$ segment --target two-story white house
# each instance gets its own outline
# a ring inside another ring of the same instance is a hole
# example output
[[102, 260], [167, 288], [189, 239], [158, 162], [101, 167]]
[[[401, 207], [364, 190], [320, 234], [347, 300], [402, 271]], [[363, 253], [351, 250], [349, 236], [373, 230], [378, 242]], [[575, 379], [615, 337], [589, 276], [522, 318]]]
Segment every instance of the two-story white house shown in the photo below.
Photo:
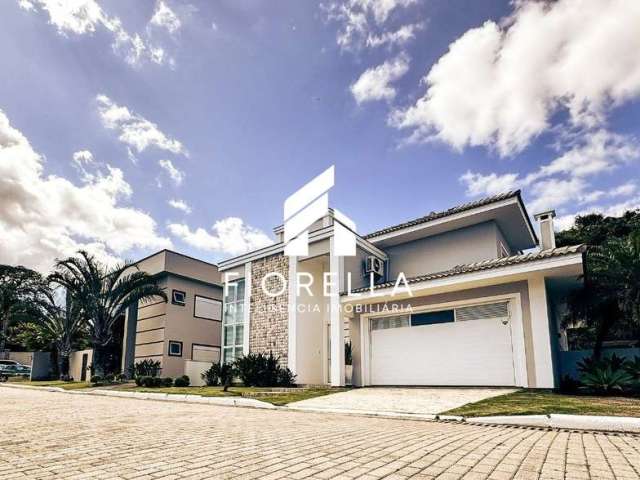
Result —
[[304, 257], [284, 256], [283, 227], [275, 228], [276, 244], [219, 263], [219, 268], [226, 282], [223, 321], [223, 362], [249, 352], [272, 352], [297, 375], [297, 383], [345, 385], [345, 341], [352, 342], [353, 385], [387, 385], [514, 386], [548, 389], [558, 384], [554, 365], [560, 310], [568, 290], [580, 286], [584, 251], [582, 246], [556, 248], [553, 227], [553, 211], [536, 215], [540, 232], [540, 243], [518, 191], [472, 202], [357, 237], [357, 256], [345, 257], [333, 256], [335, 219], [332, 212], [309, 228], [309, 255]]

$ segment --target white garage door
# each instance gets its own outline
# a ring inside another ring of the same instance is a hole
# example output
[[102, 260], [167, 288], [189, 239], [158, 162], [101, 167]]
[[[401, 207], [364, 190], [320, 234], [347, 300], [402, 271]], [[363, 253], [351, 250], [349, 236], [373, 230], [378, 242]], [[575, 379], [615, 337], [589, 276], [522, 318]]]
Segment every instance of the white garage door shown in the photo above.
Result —
[[515, 376], [508, 301], [402, 316], [370, 319], [371, 339], [370, 349], [371, 369], [371, 384], [376, 385], [432, 385], [455, 386], [515, 386]]

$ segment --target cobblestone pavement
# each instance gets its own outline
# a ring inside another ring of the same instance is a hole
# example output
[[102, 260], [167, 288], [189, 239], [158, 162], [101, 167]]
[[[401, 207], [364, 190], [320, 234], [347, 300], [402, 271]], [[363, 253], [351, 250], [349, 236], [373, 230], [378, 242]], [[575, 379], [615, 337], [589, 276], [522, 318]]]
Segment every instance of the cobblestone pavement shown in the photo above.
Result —
[[0, 387], [0, 479], [28, 478], [127, 479], [203, 479], [207, 478], [316, 479], [338, 478], [441, 479], [632, 479], [640, 479], [640, 436], [613, 435], [374, 418], [328, 414], [262, 410], [21, 390]]

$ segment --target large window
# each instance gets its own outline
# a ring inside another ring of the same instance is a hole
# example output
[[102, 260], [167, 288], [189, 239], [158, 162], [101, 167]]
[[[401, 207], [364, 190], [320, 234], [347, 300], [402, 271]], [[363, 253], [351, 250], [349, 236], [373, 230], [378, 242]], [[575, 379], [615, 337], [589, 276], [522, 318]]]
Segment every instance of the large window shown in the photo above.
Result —
[[232, 282], [228, 286], [224, 301], [223, 328], [223, 362], [229, 363], [243, 354], [244, 334], [244, 307], [245, 283], [243, 279]]

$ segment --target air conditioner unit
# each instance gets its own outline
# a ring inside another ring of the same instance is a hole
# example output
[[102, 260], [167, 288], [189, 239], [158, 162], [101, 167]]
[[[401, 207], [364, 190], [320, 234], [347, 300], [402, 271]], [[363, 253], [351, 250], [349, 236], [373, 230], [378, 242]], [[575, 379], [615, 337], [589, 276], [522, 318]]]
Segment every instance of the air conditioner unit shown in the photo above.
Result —
[[369, 276], [368, 275], [372, 273], [378, 277], [383, 277], [385, 272], [384, 265], [384, 261], [374, 256], [368, 256], [365, 261], [365, 275]]

